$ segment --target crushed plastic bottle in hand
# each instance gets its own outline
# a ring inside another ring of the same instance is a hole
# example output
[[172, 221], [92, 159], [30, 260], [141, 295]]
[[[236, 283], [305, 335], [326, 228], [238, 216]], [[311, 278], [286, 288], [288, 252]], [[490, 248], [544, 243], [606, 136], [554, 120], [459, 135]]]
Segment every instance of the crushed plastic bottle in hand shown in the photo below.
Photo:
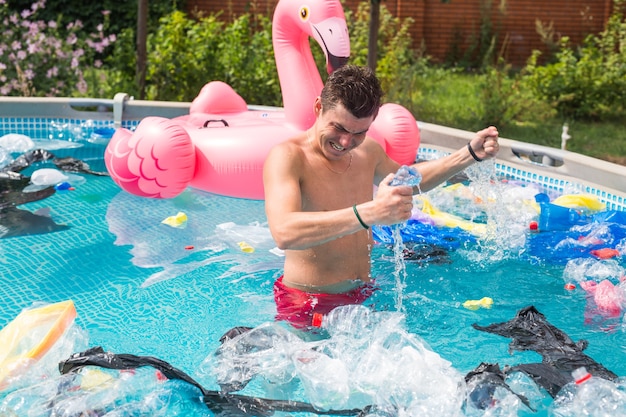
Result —
[[415, 168], [408, 166], [404, 165], [399, 168], [390, 184], [390, 185], [395, 186], [409, 186], [414, 187], [419, 185], [422, 179], [421, 174]]

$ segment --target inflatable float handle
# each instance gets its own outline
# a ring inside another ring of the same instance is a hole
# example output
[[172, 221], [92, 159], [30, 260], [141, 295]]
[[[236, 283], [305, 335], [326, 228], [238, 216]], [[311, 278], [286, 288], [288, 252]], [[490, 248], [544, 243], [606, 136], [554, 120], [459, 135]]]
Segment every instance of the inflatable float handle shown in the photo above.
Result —
[[226, 120], [222, 119], [208, 119], [210, 120], [206, 120], [203, 125], [203, 128], [205, 128], [209, 127], [209, 124], [213, 122], [221, 122], [226, 127], [230, 126], [229, 125]]

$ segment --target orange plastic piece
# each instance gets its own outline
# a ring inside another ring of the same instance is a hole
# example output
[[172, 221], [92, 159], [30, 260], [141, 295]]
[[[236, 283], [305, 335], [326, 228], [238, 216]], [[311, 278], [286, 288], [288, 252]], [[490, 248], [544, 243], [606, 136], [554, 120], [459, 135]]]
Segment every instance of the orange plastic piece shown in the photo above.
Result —
[[22, 373], [31, 365], [43, 357], [64, 333], [73, 322], [77, 314], [73, 301], [68, 300], [61, 302], [47, 305], [22, 311], [18, 316], [0, 331], [0, 390], [2, 390], [8, 379]]
[[619, 256], [620, 254], [621, 253], [617, 250], [612, 248], [602, 248], [600, 249], [592, 250], [591, 253], [594, 256], [600, 259], [608, 259]]

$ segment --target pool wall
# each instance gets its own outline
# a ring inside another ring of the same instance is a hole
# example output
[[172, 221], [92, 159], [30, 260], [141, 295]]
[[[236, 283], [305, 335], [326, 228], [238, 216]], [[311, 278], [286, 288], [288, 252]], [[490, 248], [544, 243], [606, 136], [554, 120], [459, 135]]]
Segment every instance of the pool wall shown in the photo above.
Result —
[[[500, 138], [500, 149], [496, 163], [497, 172], [507, 178], [532, 182], [540, 185], [549, 190], [560, 192], [574, 188], [596, 196], [612, 210], [626, 210], [626, 167], [565, 150]], [[50, 121], [79, 125], [88, 119], [97, 127], [120, 127], [133, 128], [142, 119], [149, 116], [157, 116], [171, 118], [187, 114], [192, 103], [136, 100], [124, 93], [119, 93], [112, 99], [72, 98], [34, 98], [0, 97], [0, 136], [10, 133], [21, 133], [37, 139], [51, 138]], [[475, 133], [423, 122], [418, 122], [421, 138], [418, 156], [426, 158], [430, 155], [449, 152], [464, 146]], [[278, 108], [266, 106], [248, 106], [255, 110], [278, 111]]]
[[[606, 161], [564, 150], [502, 138], [499, 139], [500, 148], [496, 162], [496, 169], [502, 175], [509, 178], [523, 180], [542, 185], [547, 189], [562, 192], [570, 185], [579, 186], [586, 192], [596, 196], [607, 205], [607, 209], [626, 210], [626, 167]], [[474, 137], [474, 132], [465, 131], [433, 124], [418, 122], [421, 137], [420, 156], [437, 151], [448, 152], [462, 147]]]

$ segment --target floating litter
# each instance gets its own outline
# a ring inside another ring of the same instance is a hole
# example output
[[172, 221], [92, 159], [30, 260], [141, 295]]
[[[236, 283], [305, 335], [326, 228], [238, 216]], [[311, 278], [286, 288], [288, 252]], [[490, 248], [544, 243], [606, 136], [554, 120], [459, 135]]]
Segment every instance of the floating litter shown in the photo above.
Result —
[[54, 188], [57, 190], [70, 190], [73, 188], [69, 182], [65, 181], [63, 181], [55, 186]]
[[33, 172], [30, 179], [31, 183], [35, 185], [44, 185], [48, 186], [53, 185], [60, 184], [69, 180], [69, 177], [62, 172], [56, 169], [48, 168], [42, 168], [44, 169], [39, 169]]
[[240, 248], [242, 252], [247, 253], [252, 253], [256, 250], [254, 248], [244, 241], [242, 241], [237, 243]]
[[484, 297], [479, 300], [468, 300], [463, 303], [463, 307], [470, 310], [476, 310], [480, 308], [484, 308], [489, 309], [493, 306], [493, 302], [492, 298], [488, 297]]
[[590, 253], [597, 258], [602, 259], [611, 259], [609, 258], [620, 256], [620, 252], [618, 250], [611, 248], [600, 248], [602, 249], [591, 250]]
[[573, 290], [577, 287], [572, 283], [568, 283], [566, 284], [565, 284], [564, 288], [567, 290]]
[[187, 245], [186, 247], [185, 245], [185, 250], [193, 250], [194, 248], [194, 246], [192, 245]]
[[186, 225], [188, 219], [186, 214], [182, 212], [178, 212], [175, 216], [170, 216], [163, 220], [161, 223], [168, 225], [172, 227], [180, 228], [184, 228]]

